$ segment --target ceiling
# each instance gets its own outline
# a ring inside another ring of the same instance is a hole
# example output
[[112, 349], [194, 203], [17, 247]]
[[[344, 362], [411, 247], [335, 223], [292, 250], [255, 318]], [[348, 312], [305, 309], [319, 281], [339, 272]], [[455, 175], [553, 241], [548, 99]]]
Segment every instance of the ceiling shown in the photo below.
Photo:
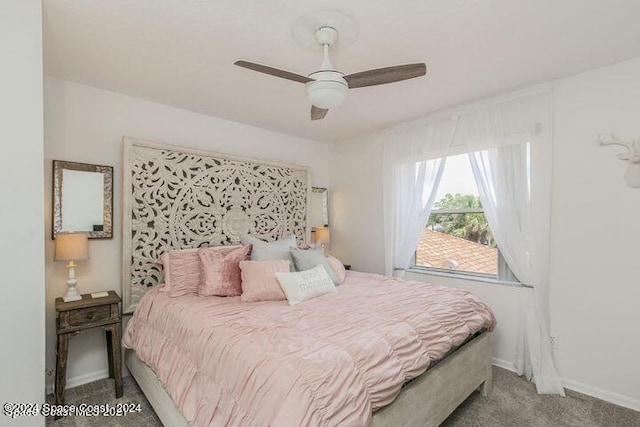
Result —
[[[297, 0], [44, 0], [45, 71], [48, 75], [268, 129], [324, 142], [340, 141], [445, 108], [495, 94], [544, 82], [640, 55], [640, 0], [329, 0], [319, 1]], [[337, 10], [351, 17], [358, 25], [358, 40], [333, 55], [334, 65], [347, 74], [368, 69], [422, 61], [427, 63], [427, 76], [393, 84], [351, 90], [344, 104], [328, 113], [326, 119], [312, 122], [303, 85], [246, 70], [231, 64], [241, 58], [306, 75], [320, 64], [320, 54], [300, 47], [292, 36], [294, 23], [301, 16], [317, 10]]]

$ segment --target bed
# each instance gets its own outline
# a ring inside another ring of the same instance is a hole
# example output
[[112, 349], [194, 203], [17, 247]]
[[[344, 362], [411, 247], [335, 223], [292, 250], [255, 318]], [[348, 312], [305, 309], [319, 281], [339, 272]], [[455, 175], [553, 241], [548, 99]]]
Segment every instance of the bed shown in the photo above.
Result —
[[496, 322], [490, 309], [469, 292], [350, 271], [337, 293], [325, 295], [292, 307], [281, 300], [249, 304], [240, 302], [238, 297], [199, 297], [195, 294], [172, 299], [161, 287], [162, 275], [154, 261], [164, 250], [237, 243], [238, 233], [247, 232], [272, 240], [292, 232], [303, 243], [310, 233], [304, 222], [309, 190], [309, 171], [303, 168], [227, 156], [125, 138], [123, 255], [125, 264], [123, 282], [124, 312], [135, 312], [124, 335], [125, 362], [165, 426], [192, 425], [428, 426], [438, 425], [478, 387], [485, 395], [491, 389], [491, 332]]

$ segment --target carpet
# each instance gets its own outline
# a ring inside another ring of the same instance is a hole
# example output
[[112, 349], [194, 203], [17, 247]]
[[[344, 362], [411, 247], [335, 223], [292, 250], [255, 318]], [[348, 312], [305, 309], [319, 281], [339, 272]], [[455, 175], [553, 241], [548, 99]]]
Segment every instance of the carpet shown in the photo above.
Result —
[[[476, 391], [444, 422], [443, 427], [593, 427], [640, 427], [640, 413], [595, 398], [567, 390], [567, 397], [540, 395], [536, 394], [535, 385], [511, 372], [494, 366], [494, 387], [489, 397], [484, 398]], [[54, 421], [53, 417], [48, 417], [46, 425], [50, 427], [91, 427], [95, 426], [114, 427], [126, 426], [147, 427], [162, 427], [161, 423], [132, 377], [127, 377], [123, 379], [124, 393], [122, 398], [115, 399], [113, 380], [107, 379], [97, 381], [67, 390], [66, 401], [70, 404], [140, 404], [140, 411], [120, 417], [67, 417]]]

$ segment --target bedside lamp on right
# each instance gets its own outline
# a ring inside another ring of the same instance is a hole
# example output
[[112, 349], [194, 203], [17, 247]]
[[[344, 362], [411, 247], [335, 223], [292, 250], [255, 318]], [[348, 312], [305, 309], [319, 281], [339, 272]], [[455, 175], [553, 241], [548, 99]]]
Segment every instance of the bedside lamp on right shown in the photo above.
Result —
[[76, 301], [82, 299], [76, 288], [77, 280], [75, 276], [75, 261], [81, 261], [89, 258], [88, 241], [88, 233], [57, 233], [55, 239], [55, 250], [54, 261], [67, 261], [68, 276], [67, 285], [67, 291], [63, 298], [64, 302]]
[[326, 255], [326, 247], [330, 242], [330, 232], [328, 227], [315, 227], [315, 244], [320, 245], [323, 253]]

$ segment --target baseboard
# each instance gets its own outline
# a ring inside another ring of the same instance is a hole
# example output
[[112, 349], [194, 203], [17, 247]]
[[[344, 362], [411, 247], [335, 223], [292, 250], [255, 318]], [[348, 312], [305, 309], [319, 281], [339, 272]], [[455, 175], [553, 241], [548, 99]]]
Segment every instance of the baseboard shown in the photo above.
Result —
[[492, 364], [496, 366], [507, 370], [515, 373], [516, 371], [515, 365], [511, 362], [501, 359], [494, 357], [492, 359]]
[[[109, 377], [109, 373], [108, 369], [105, 369], [74, 377], [68, 378], [66, 382], [66, 389], [68, 389], [82, 385], [88, 383]], [[47, 381], [46, 388], [46, 393], [49, 394], [53, 393], [53, 378], [51, 381]]]
[[[638, 411], [640, 411], [640, 400], [636, 399], [616, 393], [604, 390], [575, 381], [562, 378], [564, 388], [593, 397], [627, 408]], [[515, 365], [511, 362], [501, 359], [493, 357], [492, 360], [493, 365], [497, 366], [515, 373], [516, 371]]]
[[616, 393], [604, 390], [572, 380], [562, 379], [565, 388], [587, 395], [621, 406], [637, 411], [640, 411], [640, 400]]

